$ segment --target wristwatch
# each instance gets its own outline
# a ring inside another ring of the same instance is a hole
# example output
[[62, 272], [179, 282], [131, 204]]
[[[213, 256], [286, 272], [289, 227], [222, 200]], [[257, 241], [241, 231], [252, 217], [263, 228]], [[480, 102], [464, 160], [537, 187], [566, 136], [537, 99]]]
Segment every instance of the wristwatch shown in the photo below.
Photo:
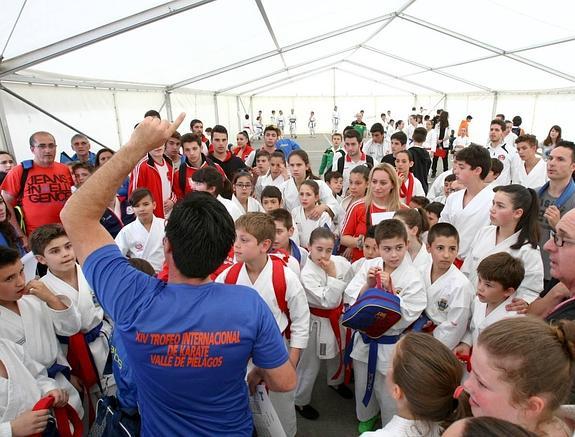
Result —
[[363, 235], [359, 235], [356, 243], [356, 247], [359, 249], [363, 249], [364, 237]]

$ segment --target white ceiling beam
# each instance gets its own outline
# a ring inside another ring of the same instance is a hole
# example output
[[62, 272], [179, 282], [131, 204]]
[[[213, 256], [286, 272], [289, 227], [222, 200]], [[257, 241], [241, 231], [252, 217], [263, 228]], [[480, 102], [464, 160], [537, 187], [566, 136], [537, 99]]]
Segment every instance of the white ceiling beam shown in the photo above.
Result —
[[280, 56], [285, 67], [287, 68], [287, 64], [283, 55], [281, 52], [281, 48], [274, 33], [273, 28], [265, 10], [265, 9], [261, 0], [255, 0], [257, 6], [259, 10], [263, 20], [267, 28], [271, 38]]
[[0, 77], [10, 74], [79, 49], [155, 22], [215, 1], [216, 0], [174, 0], [156, 7], [149, 9], [68, 38], [41, 48], [4, 60], [0, 64]]
[[333, 66], [329, 66], [319, 69], [314, 69], [309, 71], [304, 75], [296, 77], [295, 75], [290, 79], [286, 81], [281, 81], [283, 82], [267, 87], [259, 88], [257, 91], [250, 95], [250, 98], [262, 93], [267, 92], [280, 87], [286, 85], [303, 80], [307, 78], [315, 76], [329, 70], [333, 68]]
[[[493, 92], [493, 90], [486, 86], [479, 84], [449, 73], [434, 68], [427, 65], [421, 64], [411, 60], [403, 58], [387, 52], [377, 49], [373, 47], [364, 45], [362, 48], [381, 55], [386, 56], [391, 58], [417, 67], [427, 71], [428, 72], [433, 72], [449, 78], [483, 90], [487, 92]], [[422, 72], [420, 72], [413, 74], [418, 74]]]
[[354, 61], [345, 60], [341, 62], [344, 62], [362, 68], [403, 82], [416, 86], [416, 87], [426, 89], [435, 93], [441, 94], [445, 94], [445, 92], [425, 85], [420, 84], [416, 82], [389, 73], [363, 64], [358, 63]]
[[398, 90], [410, 95], [415, 96], [416, 96], [416, 93], [406, 89], [388, 84], [388, 83], [360, 74], [344, 68], [338, 67], [337, 66], [333, 69], [358, 77], [359, 77], [372, 82], [386, 86], [386, 87]]
[[275, 71], [249, 80], [226, 87], [216, 91], [216, 94], [221, 94], [229, 91], [236, 88], [247, 85], [250, 83], [265, 79], [269, 77], [295, 69], [325, 59], [345, 53], [352, 50], [358, 46], [353, 46], [345, 49], [341, 50], [316, 58], [303, 62], [284, 68]]
[[156, 91], [163, 92], [166, 88], [161, 85], [157, 85], [136, 83], [115, 81], [102, 81], [86, 79], [79, 79], [57, 78], [18, 74], [10, 74], [0, 79], [1, 83], [9, 83], [61, 86], [66, 87], [89, 88], [93, 88], [136, 91]]
[[307, 75], [313, 72], [317, 72], [317, 71], [330, 69], [336, 65], [336, 62], [328, 65], [320, 66], [298, 73], [286, 78], [281, 78], [271, 82], [266, 83], [244, 91], [239, 94], [243, 94], [241, 95], [247, 94], [246, 95], [258, 90], [264, 88], [278, 84]]
[[219, 74], [263, 60], [270, 58], [279, 54], [284, 53], [303, 47], [337, 36], [356, 30], [384, 21], [391, 17], [394, 14], [387, 14], [382, 16], [343, 27], [330, 32], [319, 35], [314, 37], [299, 41], [290, 45], [254, 56], [237, 62], [184, 80], [170, 85], [167, 88], [168, 92], [195, 82], [212, 77]]
[[528, 59], [513, 53], [477, 40], [466, 35], [461, 34], [442, 27], [416, 17], [415, 17], [402, 13], [397, 15], [406, 21], [410, 22], [437, 32], [476, 46], [497, 54], [508, 58], [564, 79], [575, 83], [575, 76], [570, 75], [568, 74]]
[[[403, 12], [417, 0], [408, 0], [396, 11], [394, 13], [392, 17], [369, 36], [358, 45], [360, 46], [366, 44], [381, 32], [398, 17], [398, 14]], [[356, 53], [358, 49], [357, 48], [354, 52], [349, 55], [346, 59], [348, 59]]]

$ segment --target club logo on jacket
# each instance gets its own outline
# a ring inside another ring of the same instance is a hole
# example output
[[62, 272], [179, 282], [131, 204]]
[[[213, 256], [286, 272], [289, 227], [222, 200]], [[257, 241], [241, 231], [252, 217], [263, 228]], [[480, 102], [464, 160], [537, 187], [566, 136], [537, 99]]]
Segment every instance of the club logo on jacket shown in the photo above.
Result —
[[500, 154], [502, 155], [498, 155], [498, 159], [501, 161], [504, 161], [506, 157], [504, 156], [506, 155]]
[[437, 301], [437, 306], [438, 310], [442, 312], [446, 311], [448, 307], [448, 303], [447, 299], [443, 298], [441, 298], [441, 299]]
[[136, 250], [141, 252], [142, 250], [143, 252], [144, 247], [143, 243], [139, 242], [135, 244], [135, 248]]

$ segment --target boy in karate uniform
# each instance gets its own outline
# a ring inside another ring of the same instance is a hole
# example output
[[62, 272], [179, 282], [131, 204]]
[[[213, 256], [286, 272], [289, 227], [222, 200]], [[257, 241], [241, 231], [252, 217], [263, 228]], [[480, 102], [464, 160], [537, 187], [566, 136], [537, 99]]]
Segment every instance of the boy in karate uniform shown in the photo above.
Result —
[[144, 259], [151, 263], [157, 273], [161, 270], [165, 259], [163, 247], [163, 243], [165, 223], [164, 219], [157, 217], [154, 213], [156, 207], [151, 192], [144, 188], [135, 190], [131, 195], [130, 203], [134, 209], [137, 219], [123, 228], [116, 237], [115, 241], [124, 256]]
[[[399, 295], [401, 301], [401, 319], [385, 333], [386, 337], [399, 337], [421, 314], [426, 307], [427, 300], [421, 275], [413, 266], [407, 253], [408, 235], [404, 224], [396, 219], [388, 219], [379, 223], [375, 230], [375, 238], [379, 248], [379, 257], [366, 261], [347, 287], [345, 293], [346, 303], [353, 304], [364, 291], [376, 287], [376, 276], [381, 275], [383, 288]], [[395, 413], [395, 403], [386, 386], [386, 376], [394, 352], [395, 344], [378, 344], [376, 370], [374, 376], [373, 393], [367, 392], [369, 354], [370, 344], [364, 342], [362, 336], [355, 335], [352, 353], [355, 378], [356, 412], [359, 422], [359, 433], [374, 430], [380, 412], [382, 423], [387, 423]]]
[[26, 284], [24, 276], [23, 266], [17, 251], [4, 247], [0, 247], [0, 321], [0, 338], [4, 338], [22, 346], [30, 358], [38, 363], [46, 370], [49, 377], [55, 379], [57, 385], [68, 392], [70, 405], [76, 410], [79, 416], [83, 417], [83, 409], [78, 392], [66, 378], [69, 374], [69, 365], [61, 349], [56, 335], [70, 336], [76, 334], [80, 328], [80, 316], [76, 307], [68, 297], [52, 293], [45, 284], [37, 280], [33, 280]]
[[[272, 253], [283, 253], [287, 254], [298, 262], [300, 271], [306, 264], [309, 254], [305, 248], [299, 246], [293, 238], [296, 233], [296, 227], [293, 226], [293, 219], [291, 214], [285, 209], [279, 208], [268, 213], [274, 221], [276, 230], [275, 239], [272, 246], [273, 250]], [[291, 261], [289, 261], [287, 265], [291, 267]], [[293, 270], [297, 272], [295, 268]]]
[[479, 279], [476, 296], [473, 302], [471, 320], [466, 333], [461, 342], [455, 349], [454, 353], [470, 356], [471, 348], [475, 344], [481, 332], [489, 326], [498, 321], [506, 318], [519, 316], [517, 312], [505, 309], [516, 296], [516, 291], [524, 277], [525, 271], [522, 262], [505, 252], [499, 252], [483, 259], [477, 269]]
[[429, 320], [423, 331], [433, 332], [433, 336], [452, 350], [459, 344], [467, 329], [471, 312], [471, 307], [474, 296], [474, 290], [470, 282], [466, 277], [453, 263], [458, 253], [459, 237], [455, 227], [447, 223], [438, 223], [431, 228], [428, 234], [427, 248], [432, 258], [432, 262], [427, 268], [424, 278], [424, 283], [427, 296], [427, 305], [425, 314]]
[[0, 338], [0, 436], [7, 437], [26, 436], [43, 432], [47, 425], [50, 412], [46, 409], [31, 411], [37, 401], [46, 396], [52, 396], [55, 400], [54, 407], [64, 407], [68, 402], [68, 394], [65, 390], [59, 389], [56, 381], [48, 377], [44, 367], [27, 356], [23, 347], [9, 340]]
[[[288, 268], [282, 264], [283, 276], [285, 283], [285, 302], [278, 302], [277, 295], [278, 291], [274, 287], [274, 263], [282, 263], [278, 260], [274, 261], [268, 254], [273, 243], [276, 231], [273, 219], [264, 213], [254, 213], [246, 213], [236, 221], [236, 239], [234, 245], [234, 251], [237, 261], [242, 264], [234, 283], [231, 277], [231, 272], [237, 264], [227, 269], [218, 276], [216, 282], [244, 285], [254, 288], [268, 305], [274, 316], [280, 330], [288, 338], [289, 358], [292, 364], [297, 367], [301, 352], [307, 347], [309, 332], [309, 324], [310, 314], [305, 292], [297, 276]], [[294, 437], [297, 430], [295, 411], [295, 390], [284, 393], [270, 392], [270, 398], [285, 432], [288, 437]], [[280, 309], [286, 304], [289, 317]]]
[[470, 251], [472, 243], [477, 232], [484, 227], [490, 224], [489, 212], [494, 195], [492, 188], [485, 184], [484, 180], [488, 174], [491, 166], [491, 159], [487, 150], [481, 146], [471, 145], [457, 152], [455, 159], [454, 170], [457, 180], [467, 188], [450, 194], [442, 211], [439, 221], [452, 224], [458, 231], [460, 240], [458, 257], [454, 263], [459, 269]]
[[[78, 359], [82, 367], [87, 366], [91, 367], [97, 380], [92, 382], [93, 386], [88, 386], [88, 381], [82, 381], [88, 391], [98, 391], [98, 381], [104, 392], [109, 385], [115, 385], [111, 371], [111, 362], [106, 376], [104, 375], [109, 356], [109, 339], [112, 333], [112, 326], [104, 317], [103, 310], [95, 299], [93, 293], [84, 276], [80, 267], [76, 262], [76, 258], [73, 248], [63, 227], [59, 224], [49, 224], [36, 229], [31, 236], [30, 240], [32, 251], [39, 262], [48, 268], [47, 274], [40, 279], [53, 293], [57, 292], [67, 297], [78, 310], [81, 322], [80, 332], [88, 344], [91, 357], [78, 355], [78, 349], [68, 347], [68, 339], [62, 339], [61, 342], [64, 350], [68, 355], [71, 365]], [[72, 373], [76, 374], [77, 369], [72, 366]], [[74, 354], [75, 359], [70, 358], [70, 353]], [[91, 366], [93, 361], [95, 369]]]

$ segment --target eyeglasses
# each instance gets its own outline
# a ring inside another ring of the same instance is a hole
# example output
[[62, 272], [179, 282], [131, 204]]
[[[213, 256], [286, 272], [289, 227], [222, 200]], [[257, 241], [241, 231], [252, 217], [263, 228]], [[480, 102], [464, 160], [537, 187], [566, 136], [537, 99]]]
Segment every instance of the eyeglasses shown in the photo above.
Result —
[[557, 234], [555, 231], [551, 230], [550, 232], [550, 236], [553, 240], [555, 245], [558, 247], [563, 247], [565, 243], [570, 244], [575, 244], [575, 239], [573, 239], [565, 238]]
[[235, 184], [235, 186], [241, 189], [248, 189], [252, 188], [252, 184], [246, 184], [239, 183]]

